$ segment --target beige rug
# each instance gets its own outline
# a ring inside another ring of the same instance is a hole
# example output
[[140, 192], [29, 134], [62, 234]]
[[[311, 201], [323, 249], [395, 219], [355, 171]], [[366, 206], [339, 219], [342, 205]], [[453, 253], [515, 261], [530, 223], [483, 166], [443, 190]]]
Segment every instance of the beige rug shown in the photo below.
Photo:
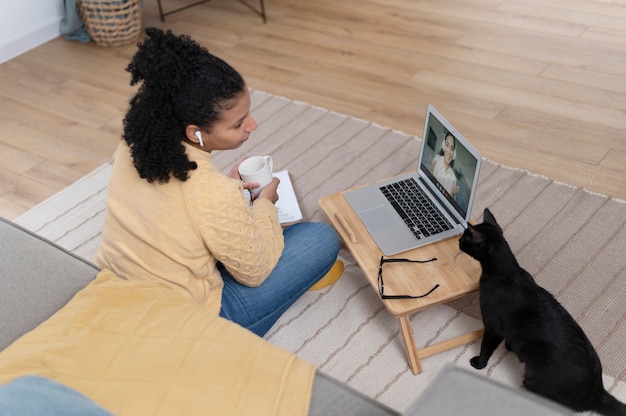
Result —
[[[479, 220], [484, 207], [489, 207], [497, 217], [522, 265], [563, 303], [583, 327], [598, 351], [604, 367], [606, 388], [626, 402], [626, 238], [626, 204], [545, 178], [485, 161], [473, 210]], [[423, 374], [413, 375], [408, 368], [397, 323], [386, 311], [345, 249], [340, 253], [346, 264], [346, 271], [334, 286], [304, 295], [280, 320], [266, 336], [267, 340], [294, 352], [318, 366], [320, 370], [402, 412], [417, 398], [442, 367], [449, 363], [470, 369], [469, 359], [478, 352], [479, 342], [423, 359]], [[321, 196], [414, 169], [419, 139], [400, 132], [302, 103], [254, 91], [252, 112], [260, 127], [240, 150], [215, 154], [214, 162], [226, 171], [244, 155], [269, 154], [273, 156], [276, 170], [288, 168], [306, 220], [327, 221], [317, 202]], [[105, 164], [84, 178], [21, 216], [16, 222], [87, 258], [91, 258], [98, 246], [105, 208], [104, 201], [110, 165]], [[418, 348], [480, 327], [477, 296], [469, 297], [416, 314], [411, 319]], [[487, 368], [479, 372], [509, 385], [520, 386], [523, 369], [515, 357], [500, 347], [493, 356]]]

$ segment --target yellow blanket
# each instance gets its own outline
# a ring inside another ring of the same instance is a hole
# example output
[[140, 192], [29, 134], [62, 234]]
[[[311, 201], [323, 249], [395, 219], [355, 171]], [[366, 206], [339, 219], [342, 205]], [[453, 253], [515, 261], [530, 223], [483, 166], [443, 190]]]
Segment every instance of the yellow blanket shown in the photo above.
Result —
[[51, 378], [79, 391], [115, 414], [142, 415], [305, 415], [308, 410], [315, 369], [312, 365], [281, 349], [233, 323], [211, 314], [170, 289], [148, 282], [131, 282], [120, 279], [106, 269], [63, 308], [34, 330], [20, 338], [0, 354], [0, 384], [22, 375], [33, 374]]

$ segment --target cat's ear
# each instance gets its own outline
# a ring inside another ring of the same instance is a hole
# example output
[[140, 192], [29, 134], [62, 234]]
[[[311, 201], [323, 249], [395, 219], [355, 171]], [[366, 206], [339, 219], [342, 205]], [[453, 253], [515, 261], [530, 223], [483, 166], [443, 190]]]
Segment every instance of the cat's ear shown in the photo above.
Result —
[[491, 224], [495, 226], [501, 231], [502, 231], [501, 227], [500, 227], [495, 218], [495, 217], [488, 208], [485, 208], [483, 214], [483, 221], [486, 223]]

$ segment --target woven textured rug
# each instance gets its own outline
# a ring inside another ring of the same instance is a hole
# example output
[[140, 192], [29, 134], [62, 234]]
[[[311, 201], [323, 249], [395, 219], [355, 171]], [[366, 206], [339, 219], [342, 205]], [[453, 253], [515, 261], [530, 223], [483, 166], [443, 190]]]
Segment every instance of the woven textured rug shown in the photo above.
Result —
[[[473, 211], [478, 222], [484, 207], [489, 207], [497, 218], [520, 262], [542, 286], [551, 291], [579, 322], [596, 348], [603, 362], [606, 388], [624, 402], [626, 395], [626, 203], [522, 171], [484, 161]], [[386, 310], [347, 251], [343, 248], [340, 254], [346, 265], [345, 273], [333, 286], [307, 293], [290, 308], [265, 337], [268, 341], [294, 352], [313, 363], [322, 371], [402, 412], [415, 400], [443, 366], [450, 363], [470, 369], [469, 359], [479, 352], [479, 341], [424, 359], [422, 374], [413, 375], [408, 367], [397, 322]], [[391, 129], [299, 102], [253, 90], [252, 113], [260, 127], [241, 149], [214, 154], [214, 161], [225, 172], [244, 155], [272, 154], [276, 170], [288, 169], [306, 221], [327, 221], [317, 202], [321, 196], [415, 169], [419, 139]], [[105, 209], [104, 199], [111, 165], [105, 164], [79, 181], [25, 213], [16, 222], [89, 259], [98, 247]], [[411, 321], [419, 348], [481, 327], [477, 296], [471, 296], [415, 314]], [[488, 366], [479, 373], [512, 386], [521, 386], [523, 367], [502, 345], [494, 354]]]

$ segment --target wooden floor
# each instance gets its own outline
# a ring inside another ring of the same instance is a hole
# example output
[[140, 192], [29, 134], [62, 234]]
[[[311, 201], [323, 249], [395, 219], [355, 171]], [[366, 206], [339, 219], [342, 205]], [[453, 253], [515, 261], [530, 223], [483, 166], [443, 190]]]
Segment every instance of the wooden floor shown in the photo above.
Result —
[[[626, 0], [469, 0], [266, 0], [267, 24], [238, 1], [214, 0], [167, 17], [165, 24], [159, 21], [155, 0], [144, 1], [144, 25], [171, 28], [175, 33], [187, 33], [238, 69], [253, 88], [313, 104], [420, 136], [426, 104], [432, 103], [473, 143], [486, 158], [626, 200]], [[121, 124], [129, 99], [134, 91], [124, 70], [136, 47], [104, 48], [57, 38], [0, 66], [0, 215], [12, 219], [107, 161], [120, 138]], [[193, 1], [162, 1], [168, 10]]]

